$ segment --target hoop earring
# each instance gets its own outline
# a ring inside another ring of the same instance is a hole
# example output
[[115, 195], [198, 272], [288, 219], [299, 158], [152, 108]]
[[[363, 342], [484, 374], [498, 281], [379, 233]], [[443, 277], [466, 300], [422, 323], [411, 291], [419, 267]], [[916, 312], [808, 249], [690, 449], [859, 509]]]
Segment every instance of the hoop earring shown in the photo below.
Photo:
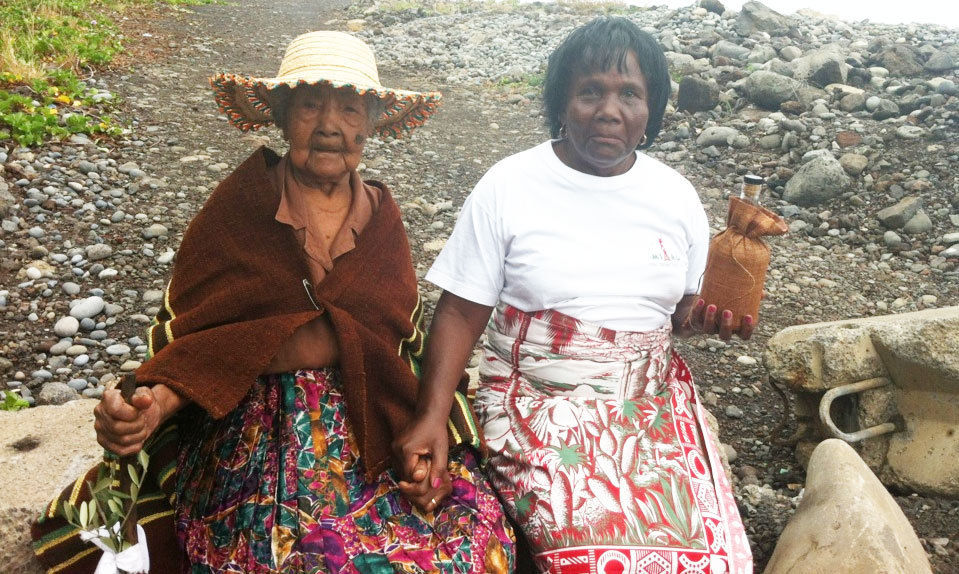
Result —
[[639, 147], [641, 147], [645, 145], [647, 141], [647, 135], [644, 133], [641, 140], [639, 144]]
[[560, 126], [559, 133], [560, 139], [564, 139], [563, 140], [567, 139], [568, 135], [567, 129], [565, 124], [564, 124]]

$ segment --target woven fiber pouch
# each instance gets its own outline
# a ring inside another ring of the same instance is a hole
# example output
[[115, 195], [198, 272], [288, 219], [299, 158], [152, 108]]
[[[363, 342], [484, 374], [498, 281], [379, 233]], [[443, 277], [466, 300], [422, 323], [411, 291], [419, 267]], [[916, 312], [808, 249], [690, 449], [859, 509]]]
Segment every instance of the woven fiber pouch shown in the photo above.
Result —
[[718, 311], [730, 310], [733, 314], [734, 332], [739, 330], [743, 316], [751, 315], [755, 323], [758, 319], [760, 302], [762, 298], [766, 273], [770, 259], [770, 248], [761, 238], [765, 236], [782, 235], [788, 231], [788, 227], [782, 218], [769, 210], [732, 196], [727, 217], [727, 228], [712, 239], [703, 280], [701, 296], [707, 305], [715, 305]]

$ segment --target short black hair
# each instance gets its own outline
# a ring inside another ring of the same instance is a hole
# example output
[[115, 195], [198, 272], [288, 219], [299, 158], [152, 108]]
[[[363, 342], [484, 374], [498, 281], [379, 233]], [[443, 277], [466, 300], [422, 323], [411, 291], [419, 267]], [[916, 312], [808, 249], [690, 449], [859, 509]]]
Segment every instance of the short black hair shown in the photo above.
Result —
[[569, 87], [574, 75], [584, 70], [608, 70], [615, 64], [619, 70], [623, 70], [627, 55], [630, 51], [635, 54], [647, 83], [649, 115], [645, 133], [647, 140], [637, 149], [650, 147], [661, 129], [666, 106], [671, 90], [671, 82], [668, 70], [668, 64], [662, 49], [651, 35], [641, 30], [627, 18], [602, 16], [571, 32], [562, 43], [549, 56], [543, 91], [544, 109], [547, 124], [552, 138], [559, 137], [561, 125], [560, 117], [567, 107]]

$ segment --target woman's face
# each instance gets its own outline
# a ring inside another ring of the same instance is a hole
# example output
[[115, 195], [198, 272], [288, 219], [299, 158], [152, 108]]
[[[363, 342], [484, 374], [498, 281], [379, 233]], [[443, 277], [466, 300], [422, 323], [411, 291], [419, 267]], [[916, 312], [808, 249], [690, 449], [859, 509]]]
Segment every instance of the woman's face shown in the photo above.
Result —
[[626, 55], [622, 71], [612, 65], [609, 70], [583, 71], [573, 74], [568, 90], [567, 106], [560, 118], [566, 129], [566, 138], [557, 151], [564, 163], [581, 172], [603, 176], [618, 175], [627, 172], [634, 162], [634, 151], [641, 141], [645, 132], [649, 114], [647, 98], [648, 94], [646, 79], [640, 68], [638, 58], [630, 50]]
[[302, 86], [294, 89], [289, 102], [289, 118], [286, 132], [290, 145], [290, 157], [294, 174], [301, 183], [314, 187], [342, 183], [360, 163], [366, 139], [372, 129], [367, 111], [366, 100], [351, 90], [334, 88], [324, 85], [314, 86]]

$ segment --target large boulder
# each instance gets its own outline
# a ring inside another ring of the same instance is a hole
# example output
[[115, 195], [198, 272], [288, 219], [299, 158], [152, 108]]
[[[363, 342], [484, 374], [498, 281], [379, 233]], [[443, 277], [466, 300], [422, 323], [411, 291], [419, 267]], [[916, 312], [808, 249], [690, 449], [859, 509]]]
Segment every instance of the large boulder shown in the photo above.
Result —
[[888, 70], [890, 75], [906, 77], [917, 76], [921, 75], [923, 71], [923, 67], [920, 61], [919, 55], [915, 49], [903, 44], [893, 44], [882, 49], [875, 57], [876, 62], [882, 67]]
[[882, 209], [877, 213], [877, 217], [881, 224], [887, 228], [892, 229], [902, 229], [918, 212], [922, 208], [921, 198], [914, 196], [909, 196], [901, 200], [895, 205]]
[[786, 184], [783, 199], [795, 205], [804, 206], [815, 206], [842, 194], [849, 185], [851, 181], [840, 162], [830, 155], [819, 155], [801, 166]]
[[693, 113], [701, 111], [707, 111], [712, 109], [719, 104], [719, 87], [715, 82], [711, 82], [691, 76], [687, 76], [682, 79], [679, 87], [677, 107], [678, 111], [688, 111]]
[[772, 10], [760, 2], [751, 1], [744, 4], [735, 22], [734, 29], [740, 35], [746, 37], [758, 32], [766, 32], [773, 36], [783, 36], [789, 34], [793, 26], [789, 18]]
[[29, 523], [39, 515], [56, 494], [101, 459], [103, 451], [96, 441], [93, 425], [93, 409], [98, 401], [81, 400], [67, 403], [61, 406], [43, 406], [15, 412], [0, 411], [0, 484], [4, 485], [6, 496], [0, 497], [0, 563], [3, 571], [12, 574], [39, 574], [43, 571], [33, 554], [29, 536]]
[[793, 61], [793, 77], [798, 80], [808, 80], [814, 84], [823, 87], [833, 84], [845, 84], [847, 76], [847, 72], [852, 67], [845, 61], [846, 57], [842, 50], [839, 46], [832, 44], [808, 53]]
[[785, 528], [765, 570], [765, 574], [796, 574], [812, 572], [840, 572], [844, 574], [920, 574], [931, 573], [931, 567], [919, 540], [902, 511], [877, 478], [849, 445], [839, 439], [831, 439], [821, 443], [814, 451], [809, 463], [804, 495], [798, 509]]
[[769, 110], [778, 111], [783, 102], [800, 99], [799, 91], [802, 85], [799, 81], [783, 75], [768, 71], [761, 70], [752, 73], [746, 79], [743, 85], [748, 100], [759, 107]]

